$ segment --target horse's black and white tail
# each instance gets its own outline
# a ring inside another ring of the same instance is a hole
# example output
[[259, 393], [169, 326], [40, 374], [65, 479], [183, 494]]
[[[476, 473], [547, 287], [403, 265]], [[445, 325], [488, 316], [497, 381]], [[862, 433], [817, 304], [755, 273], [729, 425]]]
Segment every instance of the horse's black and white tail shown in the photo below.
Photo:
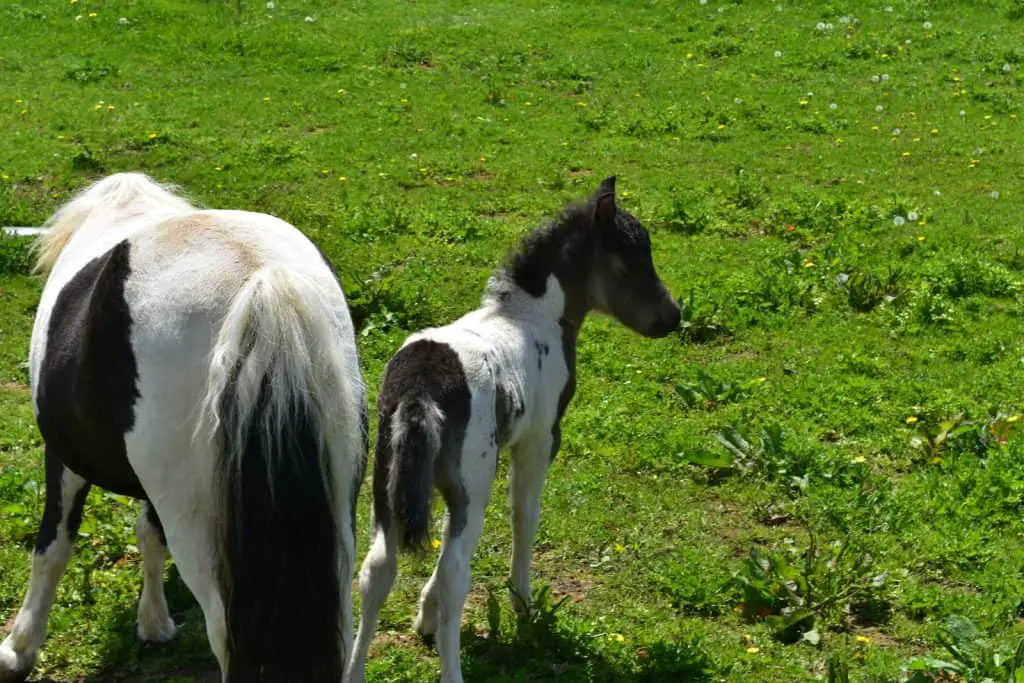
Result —
[[[387, 469], [386, 501], [393, 531], [397, 536], [399, 547], [408, 550], [420, 550], [425, 548], [430, 538], [431, 504], [434, 481], [434, 470], [436, 455], [440, 449], [444, 416], [437, 404], [427, 396], [421, 399], [406, 399], [400, 402], [391, 416]], [[380, 455], [384, 449], [377, 449]]]
[[343, 521], [351, 514], [352, 479], [362, 442], [357, 400], [362, 394], [359, 375], [343, 360], [355, 350], [345, 347], [335, 311], [338, 304], [324, 301], [323, 286], [284, 268], [265, 267], [255, 272], [234, 298], [214, 345], [204, 412], [206, 429], [219, 447], [220, 536], [217, 579], [224, 603], [228, 631], [226, 683], [317, 683], [341, 680], [349, 644], [341, 635], [351, 629], [351, 599], [348, 581], [355, 558], [352, 525]]

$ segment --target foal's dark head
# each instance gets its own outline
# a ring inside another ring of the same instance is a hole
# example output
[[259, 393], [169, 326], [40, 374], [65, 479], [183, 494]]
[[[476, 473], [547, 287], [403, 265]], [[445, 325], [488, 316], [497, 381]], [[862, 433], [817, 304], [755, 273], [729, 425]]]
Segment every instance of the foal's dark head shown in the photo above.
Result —
[[647, 337], [663, 337], [678, 328], [681, 310], [654, 269], [648, 232], [636, 217], [617, 206], [615, 198], [615, 176], [605, 179], [587, 203], [571, 206], [556, 224], [549, 228], [537, 231], [528, 237], [522, 249], [514, 256], [511, 271], [514, 280], [521, 288], [538, 297], [545, 293], [548, 276], [554, 274], [566, 295], [566, 317], [578, 326], [587, 310], [593, 309], [612, 316], [631, 329]]

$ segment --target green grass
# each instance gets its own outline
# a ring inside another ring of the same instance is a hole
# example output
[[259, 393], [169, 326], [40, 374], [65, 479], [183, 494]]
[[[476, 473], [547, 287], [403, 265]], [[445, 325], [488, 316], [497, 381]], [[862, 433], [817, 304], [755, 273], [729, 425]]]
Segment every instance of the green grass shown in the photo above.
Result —
[[[563, 450], [549, 473], [537, 550], [535, 586], [570, 599], [517, 627], [503, 585], [510, 549], [507, 503], [499, 481], [474, 566], [475, 587], [466, 612], [463, 664], [468, 680], [796, 681], [849, 673], [849, 681], [897, 681], [915, 657], [957, 658], [943, 647], [949, 617], [965, 616], [980, 630], [977, 637], [952, 621], [962, 680], [1008, 679], [992, 653], [1008, 656], [1023, 636], [1024, 441], [1013, 419], [1024, 407], [1024, 212], [1021, 208], [1024, 8], [1020, 1], [855, 3], [485, 2], [334, 3], [191, 0], [40, 0], [0, 6], [7, 39], [0, 55], [0, 225], [37, 225], [89, 180], [118, 170], [141, 170], [176, 184], [204, 206], [264, 210], [293, 222], [320, 244], [337, 266], [359, 324], [364, 373], [374, 395], [384, 364], [410, 330], [448, 321], [477, 305], [487, 276], [521, 235], [570, 200], [587, 196], [605, 175], [617, 174], [622, 200], [651, 227], [657, 266], [671, 289], [688, 302], [685, 331], [661, 341], [642, 340], [609, 320], [591, 318], [581, 335], [579, 392], [566, 418]], [[171, 646], [139, 648], [132, 631], [140, 579], [131, 502], [94, 490], [73, 563], [61, 587], [37, 674], [58, 681], [208, 680], [212, 661], [198, 609], [171, 567], [168, 591], [182, 634]], [[42, 509], [41, 443], [32, 418], [24, 361], [40, 282], [28, 276], [24, 241], [2, 239], [0, 254], [0, 605], [13, 616], [28, 584], [29, 549]], [[405, 559], [370, 661], [372, 681], [435, 681], [437, 657], [411, 637], [415, 598], [431, 567], [430, 559]], [[365, 551], [369, 486], [360, 500], [360, 551]], [[941, 426], [962, 412], [969, 425]]]

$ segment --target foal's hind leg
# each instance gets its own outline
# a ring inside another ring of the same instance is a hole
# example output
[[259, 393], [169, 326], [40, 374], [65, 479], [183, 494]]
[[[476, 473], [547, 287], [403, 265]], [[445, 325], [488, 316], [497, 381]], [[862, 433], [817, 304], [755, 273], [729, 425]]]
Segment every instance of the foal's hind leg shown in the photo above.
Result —
[[348, 683], [362, 683], [365, 679], [365, 666], [370, 646], [373, 641], [379, 613], [392, 587], [397, 574], [397, 556], [398, 552], [396, 535], [384, 527], [375, 516], [371, 524], [373, 536], [370, 548], [361, 568], [359, 581], [361, 593], [361, 620], [348, 670]]
[[461, 482], [444, 482], [440, 487], [448, 509], [441, 555], [434, 573], [422, 593], [416, 627], [420, 634], [428, 638], [436, 630], [436, 644], [441, 663], [441, 683], [459, 683], [463, 681], [460, 663], [460, 633], [463, 609], [471, 586], [471, 560], [480, 539], [494, 476], [497, 450], [492, 448], [478, 450], [464, 447], [460, 473]]
[[23, 605], [16, 618], [11, 632], [0, 646], [0, 682], [20, 681], [26, 678], [34, 665], [38, 651], [45, 639], [49, 613], [56, 594], [58, 582], [71, 557], [73, 541], [77, 534], [89, 485], [84, 479], [66, 468], [48, 445], [45, 458], [46, 478], [46, 500], [43, 518], [36, 541], [29, 587]]
[[143, 587], [138, 610], [137, 635], [141, 641], [163, 643], [171, 640], [176, 633], [177, 628], [170, 615], [165, 596], [163, 582], [165, 563], [167, 555], [166, 539], [162, 525], [150, 501], [145, 501], [137, 523], [137, 538], [143, 561]]
[[539, 523], [541, 495], [555, 445], [556, 434], [542, 433], [522, 441], [513, 447], [510, 477], [510, 492], [513, 521], [513, 542], [510, 581], [515, 593], [513, 604], [519, 612], [525, 612], [531, 601], [530, 573], [534, 543]]

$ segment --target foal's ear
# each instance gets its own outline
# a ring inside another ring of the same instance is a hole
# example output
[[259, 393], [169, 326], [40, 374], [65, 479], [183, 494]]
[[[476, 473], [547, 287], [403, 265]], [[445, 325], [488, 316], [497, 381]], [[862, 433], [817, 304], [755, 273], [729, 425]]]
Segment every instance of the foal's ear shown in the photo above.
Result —
[[593, 197], [595, 223], [600, 226], [605, 225], [613, 221], [616, 213], [615, 192], [615, 186], [616, 176], [610, 176], [603, 181]]

